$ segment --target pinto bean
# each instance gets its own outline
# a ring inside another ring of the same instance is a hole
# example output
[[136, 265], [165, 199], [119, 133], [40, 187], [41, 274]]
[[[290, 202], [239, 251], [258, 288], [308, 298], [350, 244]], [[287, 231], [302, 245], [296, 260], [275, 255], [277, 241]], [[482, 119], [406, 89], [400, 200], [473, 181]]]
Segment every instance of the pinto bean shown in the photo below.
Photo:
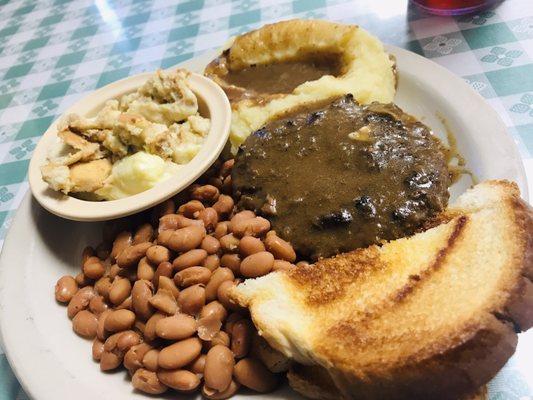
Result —
[[103, 276], [105, 272], [105, 268], [103, 263], [97, 256], [92, 256], [85, 261], [83, 265], [83, 272], [86, 277], [90, 279], [95, 279], [93, 280], [99, 279]]
[[251, 358], [246, 358], [239, 361], [234, 368], [234, 376], [237, 381], [244, 386], [257, 392], [264, 393], [273, 391], [278, 386], [278, 379], [276, 375], [271, 372], [258, 360]]
[[267, 219], [260, 217], [256, 217], [254, 218], [240, 220], [236, 222], [232, 222], [232, 230], [233, 234], [237, 237], [242, 237], [248, 235], [258, 237], [269, 231], [270, 227], [270, 223]]
[[145, 393], [152, 394], [160, 394], [166, 392], [168, 389], [158, 378], [156, 373], [143, 368], [138, 368], [135, 372], [132, 377], [132, 384], [134, 388]]
[[186, 252], [175, 258], [172, 264], [174, 269], [180, 271], [190, 267], [202, 265], [208, 254], [206, 250], [202, 249], [193, 249]]
[[151, 297], [149, 301], [152, 306], [158, 310], [166, 314], [171, 315], [176, 313], [178, 309], [178, 305], [176, 299], [171, 291], [164, 289], [160, 288], [155, 295]]
[[160, 276], [159, 279], [158, 290], [163, 289], [167, 290], [171, 292], [175, 299], [177, 299], [179, 295], [179, 290], [174, 282], [171, 278], [164, 276]]
[[112, 259], [115, 260], [118, 256], [125, 248], [130, 246], [132, 243], [132, 238], [131, 233], [127, 231], [123, 231], [118, 234], [113, 243], [111, 254]]
[[119, 367], [123, 360], [123, 358], [121, 355], [114, 352], [104, 350], [101, 355], [100, 360], [100, 370], [103, 371], [109, 371], [115, 369]]
[[97, 326], [98, 322], [97, 318], [94, 314], [87, 310], [80, 310], [74, 317], [72, 321], [73, 326], [73, 330], [79, 335], [85, 338], [94, 339], [96, 335]]
[[130, 329], [134, 325], [135, 319], [135, 314], [129, 310], [123, 309], [113, 311], [105, 317], [104, 327], [106, 331], [111, 332], [118, 332]]
[[103, 312], [108, 309], [108, 305], [107, 305], [103, 296], [97, 295], [92, 298], [89, 303], [89, 309], [94, 315], [98, 316]]
[[272, 271], [278, 271], [282, 270], [283, 271], [289, 271], [297, 267], [296, 266], [296, 265], [284, 260], [274, 260]]
[[67, 309], [67, 313], [69, 318], [73, 318], [78, 312], [87, 308], [91, 300], [96, 294], [92, 286], [86, 286], [76, 292], [69, 302]]
[[145, 326], [144, 335], [145, 340], [146, 340], [150, 342], [154, 341], [157, 337], [156, 332], [156, 328], [157, 322], [161, 319], [165, 318], [166, 316], [165, 314], [158, 312], [157, 312], [151, 316], [148, 320]]
[[231, 333], [231, 349], [236, 358], [241, 358], [246, 356], [249, 352], [253, 337], [253, 327], [251, 323], [248, 319], [242, 319], [235, 322], [232, 328]]
[[141, 279], [151, 281], [153, 278], [155, 273], [155, 269], [149, 262], [146, 257], [142, 257], [138, 264], [137, 271], [137, 279]]
[[212, 339], [210, 343], [210, 347], [212, 347], [216, 345], [222, 345], [228, 347], [230, 347], [231, 342], [230, 337], [227, 333], [223, 331], [219, 331]]
[[217, 200], [220, 194], [218, 188], [212, 185], [204, 185], [202, 186], [198, 186], [193, 188], [191, 192], [191, 198], [197, 200], [213, 203]]
[[159, 265], [160, 263], [169, 261], [170, 257], [170, 251], [166, 247], [159, 245], [153, 245], [147, 249], [146, 253], [146, 257], [149, 262], [155, 265]]
[[200, 379], [195, 373], [185, 370], [178, 370], [180, 369], [168, 371], [164, 370], [159, 371], [157, 375], [160, 381], [167, 386], [180, 392], [189, 393], [195, 390], [200, 384]]
[[78, 286], [81, 287], [85, 287], [92, 284], [91, 280], [82, 272], [81, 272], [75, 276], [75, 280]]
[[160, 338], [170, 340], [182, 340], [191, 337], [195, 333], [197, 324], [195, 319], [188, 315], [179, 313], [178, 314], [158, 320], [155, 327], [155, 332]]
[[186, 288], [180, 292], [178, 299], [178, 303], [182, 312], [191, 315], [195, 315], [199, 313], [205, 304], [206, 300], [206, 288], [202, 285], [198, 284]]
[[240, 242], [240, 240], [231, 233], [226, 235], [225, 235], [219, 239], [222, 250], [226, 252], [234, 252], [238, 250]]
[[221, 257], [220, 262], [220, 266], [228, 268], [232, 270], [234, 274], [239, 274], [240, 267], [241, 263], [241, 259], [239, 255], [237, 254], [225, 254]]
[[146, 321], [153, 314], [154, 310], [150, 303], [150, 299], [153, 293], [153, 287], [152, 283], [146, 280], [139, 280], [135, 282], [131, 293], [132, 295], [132, 304], [133, 310], [137, 316]]
[[92, 349], [92, 356], [95, 361], [100, 361], [102, 354], [104, 351], [104, 343], [97, 338], [95, 338], [93, 342]]
[[205, 207], [201, 201], [197, 200], [192, 200], [184, 204], [179, 207], [178, 212], [184, 215], [185, 217], [189, 218], [193, 218], [195, 214], [196, 213], [205, 209]]
[[212, 301], [204, 306], [201, 311], [200, 318], [213, 317], [221, 321], [225, 320], [227, 316], [227, 311], [221, 303], [217, 301]]
[[55, 288], [55, 297], [58, 302], [64, 303], [68, 303], [76, 293], [78, 290], [78, 285], [73, 277], [68, 275], [60, 278], [57, 282]]
[[231, 351], [228, 347], [217, 345], [212, 347], [207, 354], [204, 371], [204, 379], [207, 386], [218, 391], [223, 391], [230, 385], [232, 378], [233, 370], [235, 362]]
[[204, 250], [210, 255], [215, 254], [219, 251], [220, 247], [220, 243], [219, 240], [212, 236], [208, 235], [202, 240], [201, 247]]
[[240, 387], [240, 384], [233, 379], [228, 387], [228, 388], [223, 391], [217, 391], [211, 388], [209, 388], [205, 383], [202, 388], [202, 396], [208, 399], [213, 400], [221, 400], [228, 399], [235, 395]]
[[109, 276], [104, 276], [95, 282], [94, 288], [97, 294], [101, 295], [107, 302], [109, 299], [109, 294], [112, 284], [112, 280]]
[[217, 318], [213, 316], [206, 317], [198, 319], [198, 325], [197, 332], [199, 338], [205, 341], [209, 341], [213, 339], [220, 330], [222, 326], [222, 322]]
[[271, 231], [267, 234], [264, 242], [267, 250], [272, 253], [275, 258], [287, 261], [293, 263], [296, 259], [296, 254], [291, 244], [276, 235], [275, 231]]
[[158, 363], [161, 368], [168, 369], [176, 369], [181, 368], [188, 364], [197, 358], [200, 354], [202, 346], [200, 340], [195, 337], [183, 340], [182, 340], [164, 348], [159, 352]]
[[203, 374], [204, 369], [205, 365], [205, 358], [206, 358], [205, 354], [201, 354], [186, 367], [189, 370], [194, 373], [199, 374]]
[[126, 353], [123, 360], [124, 367], [132, 374], [138, 369], [143, 366], [142, 361], [145, 354], [152, 348], [149, 344], [145, 343], [140, 343], [140, 344], [132, 346]]
[[230, 222], [228, 221], [224, 221], [218, 223], [215, 228], [214, 234], [215, 238], [219, 239], [229, 233], [230, 233]]
[[231, 302], [229, 298], [229, 292], [232, 288], [236, 286], [236, 285], [235, 281], [223, 281], [217, 290], [217, 298], [220, 303], [227, 309], [236, 309], [239, 307], [238, 306]]
[[235, 160], [233, 159], [228, 159], [230, 160], [226, 160], [222, 165], [219, 172], [220, 176], [224, 178], [230, 174], [235, 162]]
[[199, 220], [191, 219], [179, 214], [171, 214], [161, 218], [160, 221], [158, 231], [160, 233], [166, 230], [175, 230], [190, 226], [196, 226], [203, 227], [203, 221]]
[[203, 266], [213, 272], [215, 270], [220, 266], [220, 259], [217, 254], [213, 254], [208, 256], [207, 256], [205, 260], [202, 262], [202, 266]]
[[235, 277], [232, 271], [228, 268], [224, 268], [220, 267], [214, 271], [209, 282], [207, 284], [205, 288], [205, 295], [208, 302], [215, 300], [217, 296], [217, 292], [218, 288], [222, 282], [227, 281], [232, 281]]
[[159, 234], [164, 231], [169, 230], [174, 230], [178, 229], [179, 221], [179, 215], [175, 214], [169, 214], [163, 216], [159, 219], [158, 232]]
[[205, 228], [197, 226], [187, 226], [189, 227], [182, 228], [175, 231], [164, 231], [159, 234], [158, 238], [158, 242], [172, 250], [179, 252], [183, 252], [194, 249], [200, 245], [206, 234]]
[[118, 305], [122, 303], [129, 296], [131, 292], [131, 284], [129, 280], [125, 278], [121, 278], [117, 277], [111, 285], [109, 292], [109, 299], [114, 305]]
[[256, 217], [255, 213], [252, 211], [248, 210], [244, 210], [237, 213], [231, 218], [230, 222], [232, 226], [241, 222], [245, 220], [251, 219]]
[[234, 201], [232, 197], [227, 195], [221, 194], [223, 195], [220, 195], [218, 200], [213, 204], [213, 209], [218, 213], [219, 217], [229, 215], [232, 211], [234, 207]]
[[265, 246], [262, 241], [258, 238], [251, 236], [245, 236], [240, 240], [239, 245], [239, 250], [240, 254], [244, 257], [260, 252], [265, 251]]
[[274, 262], [274, 257], [270, 252], [262, 251], [251, 255], [247, 257], [241, 262], [240, 269], [241, 274], [245, 277], [249, 278], [253, 278], [265, 275], [269, 273], [272, 269]]
[[128, 351], [132, 347], [141, 343], [141, 339], [140, 335], [136, 332], [132, 330], [128, 330], [121, 333], [118, 338], [116, 345], [118, 350], [124, 353]]
[[155, 349], [150, 349], [144, 356], [142, 362], [143, 365], [147, 370], [155, 372], [158, 370], [158, 360], [159, 350]]
[[214, 231], [216, 225], [217, 225], [219, 217], [217, 212], [214, 208], [210, 207], [208, 207], [203, 210], [199, 211], [196, 216], [197, 218], [198, 219], [203, 221], [205, 228], [208, 232], [210, 232]]
[[138, 263], [141, 258], [145, 256], [147, 251], [153, 244], [149, 242], [145, 242], [126, 247], [117, 257], [117, 264], [122, 268], [127, 268]]
[[187, 287], [198, 284], [207, 284], [211, 277], [212, 273], [208, 268], [197, 266], [184, 269], [176, 273], [174, 277], [174, 281], [178, 286], [183, 287]]
[[171, 263], [169, 262], [164, 262], [160, 264], [159, 264], [155, 272], [153, 277], [152, 282], [153, 283], [155, 288], [158, 288], [160, 277], [163, 276], [170, 278], [172, 278], [174, 269]]
[[137, 244], [146, 242], [150, 242], [153, 240], [154, 236], [154, 230], [151, 224], [147, 223], [145, 223], [140, 226], [136, 231], [133, 237], [133, 241], [132, 242], [133, 244]]
[[107, 333], [105, 329], [105, 320], [107, 317], [111, 312], [109, 309], [103, 312], [102, 312], [98, 318], [98, 321], [96, 333], [97, 338], [102, 341], [106, 341], [105, 340], [107, 336]]

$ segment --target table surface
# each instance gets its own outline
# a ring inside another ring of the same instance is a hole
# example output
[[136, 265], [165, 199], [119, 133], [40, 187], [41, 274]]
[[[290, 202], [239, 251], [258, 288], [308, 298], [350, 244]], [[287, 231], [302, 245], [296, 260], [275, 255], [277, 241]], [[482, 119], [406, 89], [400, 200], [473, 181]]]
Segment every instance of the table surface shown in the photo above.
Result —
[[[136, 0], [40, 0], [0, 0], [0, 246], [20, 201], [28, 190], [27, 171], [29, 160], [39, 138], [53, 120], [67, 107], [94, 89], [133, 74], [168, 67], [221, 45], [231, 36], [250, 30], [268, 22], [291, 18], [322, 18], [361, 25], [387, 43], [403, 47], [432, 59], [460, 76], [485, 98], [504, 120], [518, 147], [529, 175], [530, 191], [533, 195], [533, 0], [509, 0], [478, 14], [454, 18], [432, 16], [421, 13], [405, 0], [235, 0], [150, 1]], [[533, 398], [528, 384], [511, 361], [489, 387], [491, 400], [524, 400]], [[5, 358], [0, 355], [0, 400], [27, 399], [14, 377]]]

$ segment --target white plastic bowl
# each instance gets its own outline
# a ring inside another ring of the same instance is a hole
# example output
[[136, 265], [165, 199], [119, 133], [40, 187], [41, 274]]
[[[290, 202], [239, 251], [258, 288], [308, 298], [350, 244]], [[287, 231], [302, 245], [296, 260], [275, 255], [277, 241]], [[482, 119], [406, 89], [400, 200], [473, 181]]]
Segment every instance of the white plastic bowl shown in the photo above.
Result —
[[[220, 87], [209, 79], [193, 72], [189, 78], [189, 85], [198, 98], [200, 107], [200, 113], [211, 119], [211, 128], [200, 151], [188, 164], [182, 165], [175, 176], [145, 191], [122, 199], [98, 202], [81, 200], [50, 189], [48, 185], [42, 178], [40, 168], [46, 161], [48, 150], [56, 139], [59, 118], [49, 127], [37, 145], [29, 165], [29, 184], [34, 197], [45, 209], [63, 218], [80, 221], [99, 221], [112, 219], [133, 214], [153, 206], [171, 197], [185, 188], [205, 172], [221, 153], [228, 138], [231, 119], [231, 109], [228, 99]], [[94, 116], [106, 101], [137, 90], [153, 73], [142, 73], [110, 84], [95, 91], [82, 99], [66, 110], [65, 114], [75, 113], [86, 116]]]

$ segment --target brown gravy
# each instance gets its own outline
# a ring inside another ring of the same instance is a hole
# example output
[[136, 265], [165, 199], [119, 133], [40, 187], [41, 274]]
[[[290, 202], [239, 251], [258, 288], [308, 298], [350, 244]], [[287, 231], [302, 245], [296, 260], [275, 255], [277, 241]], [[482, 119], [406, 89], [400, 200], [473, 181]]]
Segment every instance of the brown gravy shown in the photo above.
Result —
[[235, 195], [240, 196], [239, 207], [255, 210], [268, 218], [279, 235], [290, 241], [301, 256], [316, 259], [412, 234], [426, 221], [447, 206], [450, 179], [444, 147], [427, 127], [391, 104], [358, 105], [350, 95], [324, 107], [294, 115], [271, 123], [248, 137], [238, 153], [232, 175]]
[[254, 65], [240, 70], [230, 70], [227, 65], [227, 59], [225, 55], [212, 62], [206, 69], [207, 75], [216, 75], [222, 82], [222, 86], [231, 100], [239, 100], [243, 98], [257, 98], [265, 95], [288, 94], [301, 84], [318, 79], [325, 75], [339, 76], [341, 72], [341, 63], [338, 55], [330, 54], [321, 54], [301, 60], [293, 60], [267, 64]]

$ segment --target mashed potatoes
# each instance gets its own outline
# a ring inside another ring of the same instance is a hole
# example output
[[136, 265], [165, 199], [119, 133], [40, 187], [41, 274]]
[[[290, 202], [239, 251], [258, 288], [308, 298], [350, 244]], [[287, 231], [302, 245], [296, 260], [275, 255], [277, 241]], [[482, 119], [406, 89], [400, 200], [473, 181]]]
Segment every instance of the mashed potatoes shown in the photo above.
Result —
[[113, 164], [109, 177], [106, 179], [103, 187], [94, 192], [99, 198], [103, 198], [109, 200], [119, 199], [139, 193], [151, 188], [156, 184], [165, 181], [180, 171], [177, 164], [168, 161], [164, 161], [161, 157], [147, 153], [143, 151], [139, 151], [118, 161]]
[[179, 170], [177, 164], [187, 164], [199, 151], [210, 129], [210, 120], [199, 115], [197, 98], [187, 84], [188, 71], [176, 70], [171, 72], [159, 71], [135, 92], [107, 102], [94, 118], [87, 118], [76, 114], [67, 116], [60, 125], [58, 134], [59, 142], [50, 150], [47, 162], [41, 169], [43, 178], [53, 190], [61, 191], [66, 194], [73, 193], [85, 199], [104, 200], [118, 199], [141, 192], [170, 177]]
[[[349, 93], [353, 94], [358, 102], [364, 104], [376, 101], [383, 103], [393, 102], [396, 81], [393, 62], [385, 51], [381, 42], [360, 27], [316, 20], [290, 20], [268, 25], [238, 37], [233, 42], [223, 54], [229, 70], [237, 70], [256, 65], [269, 64], [290, 60], [298, 60], [310, 55], [331, 54], [338, 54], [342, 65], [342, 70], [339, 76], [325, 75], [316, 80], [303, 83], [297, 87], [289, 94], [264, 96], [261, 101], [246, 99], [234, 103], [230, 138], [234, 152], [250, 133], [260, 128], [276, 116], [296, 107], [337, 97]], [[223, 76], [217, 75], [216, 69], [208, 67], [206, 74], [224, 85]], [[234, 90], [239, 88], [226, 87], [225, 89]]]

